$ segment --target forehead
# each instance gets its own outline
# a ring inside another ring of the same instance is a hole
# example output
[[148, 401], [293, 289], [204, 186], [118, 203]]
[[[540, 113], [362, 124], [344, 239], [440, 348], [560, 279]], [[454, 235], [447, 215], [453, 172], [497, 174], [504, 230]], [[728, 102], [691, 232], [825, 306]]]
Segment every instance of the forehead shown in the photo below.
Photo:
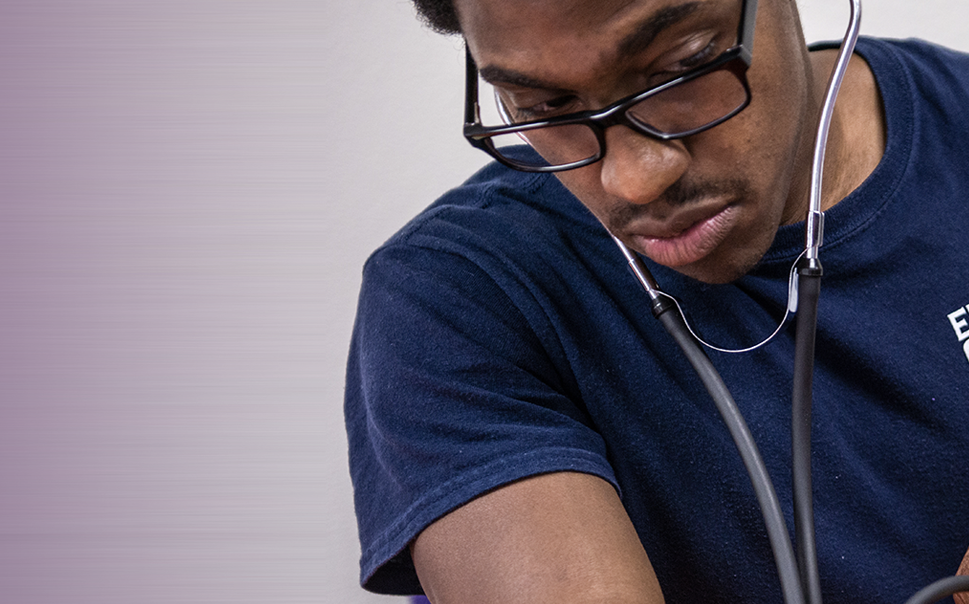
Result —
[[649, 45], [664, 29], [693, 16], [740, 5], [740, 0], [454, 0], [466, 40], [479, 65], [532, 62], [545, 65], [547, 61], [565, 63], [595, 54], [599, 55], [634, 50], [623, 46], [637, 46], [636, 50]]

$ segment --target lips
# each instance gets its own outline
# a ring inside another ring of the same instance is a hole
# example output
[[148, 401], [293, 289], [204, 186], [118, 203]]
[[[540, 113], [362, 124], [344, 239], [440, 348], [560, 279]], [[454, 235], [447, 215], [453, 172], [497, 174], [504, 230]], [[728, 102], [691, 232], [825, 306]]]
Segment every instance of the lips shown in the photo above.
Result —
[[736, 218], [736, 208], [732, 204], [718, 209], [681, 214], [661, 225], [651, 228], [642, 228], [639, 233], [631, 232], [630, 236], [636, 248], [657, 263], [673, 268], [695, 263], [708, 255], [724, 241], [734, 225]]

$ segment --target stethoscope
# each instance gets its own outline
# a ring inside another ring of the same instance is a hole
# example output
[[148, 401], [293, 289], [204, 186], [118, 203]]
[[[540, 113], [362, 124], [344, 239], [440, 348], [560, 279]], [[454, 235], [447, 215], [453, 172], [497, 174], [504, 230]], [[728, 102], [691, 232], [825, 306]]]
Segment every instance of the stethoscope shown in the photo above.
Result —
[[[763, 341], [749, 348], [737, 350], [726, 350], [706, 343], [691, 330], [676, 300], [662, 292], [641, 258], [613, 235], [614, 240], [651, 301], [652, 312], [679, 345], [713, 400], [733, 439], [748, 473], [762, 512], [786, 604], [821, 604], [821, 591], [815, 541], [811, 469], [811, 406], [817, 312], [822, 269], [818, 254], [823, 236], [824, 215], [821, 209], [821, 190], [825, 150], [836, 99], [859, 34], [861, 13], [861, 0], [851, 0], [850, 21], [827, 87], [814, 148], [809, 206], [805, 222], [805, 249], [795, 262], [790, 275], [788, 308], [777, 329]], [[778, 333], [792, 312], [796, 316], [796, 327], [792, 406], [792, 477], [795, 544], [792, 544], [774, 487], [757, 446], [729, 390], [700, 345], [724, 352], [745, 352], [763, 346]], [[906, 604], [926, 604], [961, 591], [969, 591], [969, 576], [955, 576], [939, 580], [922, 589], [908, 599]]]

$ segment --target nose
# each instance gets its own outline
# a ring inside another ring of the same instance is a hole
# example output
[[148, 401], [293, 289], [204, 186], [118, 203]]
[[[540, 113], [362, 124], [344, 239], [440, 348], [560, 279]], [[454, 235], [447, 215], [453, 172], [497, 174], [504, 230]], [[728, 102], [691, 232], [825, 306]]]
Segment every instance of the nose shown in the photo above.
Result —
[[682, 140], [664, 141], [651, 138], [620, 125], [609, 128], [606, 132], [606, 153], [602, 160], [600, 176], [603, 189], [612, 196], [634, 204], [646, 204], [655, 200], [684, 174], [690, 162], [691, 157]]

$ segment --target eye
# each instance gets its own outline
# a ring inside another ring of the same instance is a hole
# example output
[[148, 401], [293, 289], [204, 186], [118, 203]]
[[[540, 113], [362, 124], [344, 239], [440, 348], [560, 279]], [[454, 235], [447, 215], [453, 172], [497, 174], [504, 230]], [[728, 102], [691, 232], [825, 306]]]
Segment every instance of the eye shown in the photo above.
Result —
[[683, 58], [677, 59], [667, 64], [661, 69], [650, 74], [649, 78], [652, 86], [672, 79], [690, 70], [701, 66], [713, 60], [726, 50], [720, 41], [721, 37], [715, 37], [708, 42], [703, 48], [698, 51]]
[[708, 45], [698, 52], [678, 62], [677, 66], [682, 72], [702, 65], [714, 59], [719, 53], [719, 46], [716, 40], [712, 40]]
[[541, 119], [545, 119], [569, 112], [576, 109], [577, 100], [575, 96], [570, 95], [566, 96], [557, 97], [524, 107], [517, 107], [511, 104], [506, 104], [513, 122], [521, 122]]

